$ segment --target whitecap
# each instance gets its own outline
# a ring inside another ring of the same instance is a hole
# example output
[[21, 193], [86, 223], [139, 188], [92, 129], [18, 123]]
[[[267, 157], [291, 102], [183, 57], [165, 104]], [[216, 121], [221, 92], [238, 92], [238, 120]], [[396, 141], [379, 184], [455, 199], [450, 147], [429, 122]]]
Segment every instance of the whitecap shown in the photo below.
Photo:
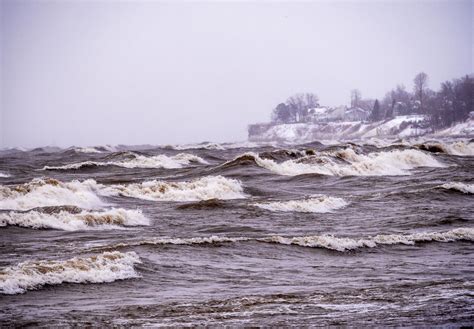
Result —
[[61, 211], [49, 213], [41, 211], [33, 210], [26, 212], [16, 212], [12, 211], [7, 213], [0, 213], [0, 226], [12, 225], [29, 228], [38, 229], [43, 229], [48, 228], [68, 231], [85, 230], [103, 230], [134, 226], [140, 226], [149, 225], [149, 219], [144, 216], [140, 210], [129, 210], [118, 208], [114, 208], [104, 211], [89, 211], [83, 210], [77, 213], [72, 213], [68, 211]]
[[474, 194], [474, 184], [467, 184], [459, 182], [448, 182], [450, 183], [446, 183], [439, 186], [438, 187], [445, 189], [451, 190], [455, 190], [466, 194]]
[[153, 156], [145, 156], [130, 152], [131, 158], [123, 160], [117, 161], [97, 162], [99, 161], [87, 161], [59, 166], [44, 166], [41, 170], [75, 170], [86, 167], [101, 166], [108, 166], [112, 165], [127, 168], [156, 168], [175, 169], [184, 167], [193, 163], [207, 164], [207, 161], [195, 155], [184, 153], [180, 153], [174, 156], [159, 155]]
[[349, 204], [342, 198], [332, 197], [322, 195], [320, 196], [313, 196], [309, 198], [300, 200], [279, 201], [263, 203], [255, 203], [254, 206], [271, 211], [292, 212], [317, 213], [325, 213], [333, 211], [339, 209], [343, 208]]
[[322, 248], [340, 252], [344, 252], [361, 248], [373, 248], [383, 245], [394, 245], [398, 244], [407, 245], [414, 245], [421, 242], [444, 242], [467, 241], [474, 241], [474, 228], [457, 228], [452, 230], [443, 232], [420, 232], [409, 234], [381, 234], [374, 236], [363, 238], [337, 237], [332, 235], [319, 235], [287, 237], [277, 235], [264, 237], [232, 237], [218, 236], [183, 238], [178, 238], [164, 237], [117, 244], [108, 246], [106, 245], [97, 245], [91, 248], [93, 250], [104, 250], [134, 246], [149, 245], [191, 245], [248, 242], [272, 243], [286, 245], [294, 245], [302, 247], [317, 248]]
[[269, 159], [263, 159], [258, 154], [252, 153], [247, 153], [242, 156], [252, 157], [255, 160], [256, 164], [273, 172], [282, 175], [292, 176], [306, 174], [315, 174], [341, 176], [357, 176], [410, 175], [409, 170], [419, 167], [444, 167], [446, 166], [430, 155], [418, 150], [396, 150], [381, 152], [371, 153], [367, 155], [358, 154], [353, 150], [348, 148], [334, 152], [327, 152], [305, 157], [295, 160], [289, 160], [279, 163]]
[[291, 245], [296, 245], [306, 247], [311, 247], [324, 248], [343, 252], [360, 248], [373, 248], [379, 245], [389, 245], [398, 244], [413, 245], [420, 242], [450, 242], [462, 240], [474, 241], [474, 228], [458, 228], [445, 232], [422, 232], [404, 235], [400, 234], [382, 234], [367, 238], [360, 239], [335, 237], [330, 235], [293, 237], [272, 236], [267, 238], [259, 239], [259, 241]]
[[86, 180], [81, 182], [76, 180], [66, 183], [50, 178], [34, 178], [31, 182], [20, 185], [12, 186], [0, 186], [0, 209], [21, 210], [26, 210], [38, 207], [49, 206], [72, 205], [86, 209], [91, 209], [103, 206], [104, 202], [98, 197], [97, 193], [101, 186], [91, 179]]
[[224, 200], [246, 198], [240, 181], [219, 176], [207, 176], [195, 180], [178, 182], [171, 182], [154, 180], [125, 185], [112, 185], [105, 188], [104, 191], [110, 194], [119, 195], [147, 200], [160, 201], [197, 201], [213, 199], [220, 199]]
[[22, 262], [15, 266], [0, 269], [0, 293], [5, 294], [17, 294], [32, 290], [38, 289], [45, 285], [56, 285], [64, 283], [104, 283], [131, 278], [139, 277], [134, 268], [134, 264], [141, 263], [138, 255], [134, 252], [123, 253], [116, 251], [112, 252], [105, 252], [101, 254], [89, 257], [76, 257], [63, 261], [48, 261], [46, 260]]

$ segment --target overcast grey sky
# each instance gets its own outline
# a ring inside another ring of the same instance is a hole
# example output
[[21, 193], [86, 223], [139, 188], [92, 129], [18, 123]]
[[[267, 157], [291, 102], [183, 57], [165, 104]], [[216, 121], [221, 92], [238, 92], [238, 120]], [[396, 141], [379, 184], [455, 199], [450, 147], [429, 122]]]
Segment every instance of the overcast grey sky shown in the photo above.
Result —
[[399, 82], [411, 89], [413, 76], [421, 70], [430, 75], [430, 87], [437, 89], [442, 81], [473, 72], [473, 1], [446, 1], [308, 2], [300, 3], [244, 2], [236, 3], [77, 1], [1, 1], [1, 142], [3, 146], [13, 146], [125, 144], [163, 144], [246, 140], [246, 124], [267, 121], [274, 106], [295, 92], [313, 92], [319, 95], [321, 104], [331, 106], [349, 103], [350, 89], [359, 88], [364, 97], [381, 97]]

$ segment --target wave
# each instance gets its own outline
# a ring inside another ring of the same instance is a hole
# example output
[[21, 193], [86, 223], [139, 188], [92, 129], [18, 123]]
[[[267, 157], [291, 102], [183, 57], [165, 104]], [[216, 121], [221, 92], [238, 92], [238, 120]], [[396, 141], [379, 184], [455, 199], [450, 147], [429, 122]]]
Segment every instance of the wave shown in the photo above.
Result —
[[213, 199], [221, 199], [221, 200], [245, 198], [242, 185], [238, 180], [226, 178], [221, 176], [208, 176], [190, 181], [180, 182], [170, 182], [153, 180], [144, 182], [125, 185], [112, 185], [104, 189], [107, 193], [141, 199], [156, 201], [197, 201]]
[[0, 178], [7, 178], [11, 176], [9, 174], [0, 172]]
[[343, 208], [349, 204], [343, 199], [335, 197], [330, 197], [323, 195], [319, 196], [314, 196], [310, 198], [301, 200], [280, 201], [264, 203], [257, 203], [253, 205], [270, 211], [293, 212], [318, 213], [326, 213], [335, 210]]
[[344, 252], [361, 248], [374, 248], [381, 245], [412, 245], [423, 242], [444, 242], [467, 241], [474, 241], [474, 228], [457, 228], [452, 230], [443, 232], [422, 232], [410, 234], [382, 234], [370, 237], [357, 239], [353, 238], [337, 237], [330, 235], [298, 236], [296, 237], [271, 236], [258, 238], [246, 237], [227, 237], [219, 236], [184, 238], [172, 238], [164, 237], [125, 243], [121, 243], [109, 246], [98, 246], [91, 248], [94, 250], [109, 250], [126, 247], [148, 245], [178, 245], [213, 244], [243, 242], [247, 242], [252, 241], [256, 242], [300, 246], [300, 247], [321, 248], [340, 252]]
[[104, 146], [84, 147], [75, 147], [72, 149], [76, 152], [81, 153], [96, 153], [111, 152], [115, 152], [116, 150], [116, 148], [110, 145], [104, 145]]
[[155, 168], [176, 169], [193, 163], [208, 164], [208, 162], [197, 156], [185, 153], [181, 153], [174, 156], [159, 155], [153, 156], [144, 156], [136, 153], [128, 152], [129, 158], [118, 161], [109, 161], [105, 162], [91, 161], [87, 161], [59, 166], [44, 166], [41, 170], [73, 170], [82, 169], [90, 167], [109, 166], [117, 166], [127, 168]]
[[91, 179], [86, 180], [82, 182], [75, 180], [66, 183], [50, 178], [34, 178], [31, 182], [20, 185], [12, 186], [0, 186], [0, 209], [21, 210], [27, 210], [37, 207], [50, 206], [73, 205], [84, 209], [96, 208], [104, 205], [103, 201], [97, 196], [96, 192], [100, 189], [100, 185]]
[[0, 270], [0, 293], [5, 294], [17, 294], [40, 288], [46, 285], [56, 285], [64, 283], [104, 283], [131, 278], [140, 277], [135, 270], [134, 265], [141, 262], [136, 253], [132, 252], [123, 253], [115, 251], [113, 252], [105, 252], [101, 254], [85, 258], [80, 257], [76, 257], [63, 261], [32, 261], [24, 262], [12, 267], [7, 267]]
[[474, 229], [470, 228], [459, 228], [444, 232], [423, 232], [405, 235], [396, 234], [384, 235], [379, 235], [363, 239], [341, 238], [328, 235], [316, 236], [309, 236], [288, 238], [279, 236], [275, 236], [262, 239], [260, 241], [290, 245], [296, 245], [306, 247], [311, 247], [324, 248], [339, 251], [341, 252], [361, 248], [373, 248], [379, 245], [392, 245], [396, 244], [413, 245], [420, 242], [450, 242], [462, 240], [470, 241], [474, 241]]
[[446, 183], [437, 187], [449, 190], [453, 190], [467, 194], [474, 194], [474, 184], [467, 184], [459, 182], [449, 182], [451, 183]]
[[420, 144], [414, 146], [417, 148], [431, 152], [438, 153], [443, 153], [452, 155], [463, 156], [474, 156], [474, 143], [465, 141], [458, 141], [451, 143], [431, 142], [427, 142]]
[[216, 143], [204, 142], [205, 143], [192, 144], [182, 145], [178, 145], [170, 146], [171, 149], [178, 150], [200, 149], [213, 150], [225, 150], [227, 149], [220, 144]]
[[4, 226], [11, 225], [36, 229], [55, 229], [68, 231], [87, 230], [95, 229], [100, 230], [114, 229], [124, 227], [149, 225], [149, 220], [144, 216], [140, 210], [135, 210], [117, 209], [113, 208], [109, 210], [93, 212], [74, 207], [71, 209], [67, 207], [57, 207], [56, 211], [45, 211], [41, 209], [37, 210], [36, 209], [26, 212], [16, 212], [0, 213], [0, 226]]
[[294, 160], [289, 160], [279, 163], [269, 159], [264, 159], [255, 153], [246, 153], [231, 161], [227, 162], [222, 165], [224, 167], [241, 163], [241, 162], [250, 160], [259, 166], [281, 175], [295, 176], [305, 174], [315, 174], [341, 176], [355, 176], [410, 175], [409, 170], [419, 167], [446, 167], [430, 155], [417, 150], [393, 150], [384, 152], [370, 153], [368, 155], [358, 154], [352, 149], [348, 148], [339, 151], [322, 153], [317, 155], [306, 156], [302, 158]]

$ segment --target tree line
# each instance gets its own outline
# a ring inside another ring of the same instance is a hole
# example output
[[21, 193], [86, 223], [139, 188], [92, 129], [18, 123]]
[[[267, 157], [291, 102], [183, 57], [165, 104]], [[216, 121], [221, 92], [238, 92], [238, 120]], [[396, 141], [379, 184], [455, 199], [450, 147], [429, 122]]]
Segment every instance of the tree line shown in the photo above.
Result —
[[[387, 93], [380, 99], [363, 99], [361, 93], [358, 89], [351, 90], [350, 107], [355, 108], [360, 108], [370, 113], [369, 121], [375, 122], [390, 119], [397, 115], [420, 114], [425, 115], [430, 126], [435, 129], [447, 127], [466, 120], [469, 116], [469, 112], [474, 111], [474, 77], [467, 75], [457, 79], [443, 82], [439, 90], [435, 91], [429, 88], [429, 78], [426, 73], [420, 72], [414, 77], [412, 91], [407, 90], [404, 85], [398, 85]], [[301, 93], [290, 97], [286, 102], [278, 104], [272, 112], [272, 121], [282, 123], [306, 122], [310, 109], [319, 107], [319, 97], [313, 93]]]
[[372, 103], [371, 114], [369, 118], [370, 121], [380, 121], [394, 117], [396, 115], [419, 114], [426, 116], [429, 124], [432, 128], [437, 129], [447, 127], [457, 123], [465, 121], [469, 116], [469, 112], [474, 111], [474, 80], [472, 76], [467, 75], [463, 77], [443, 82], [437, 91], [430, 89], [428, 84], [429, 78], [426, 73], [420, 72], [413, 78], [413, 87], [412, 92], [406, 90], [405, 86], [400, 85], [386, 93], [386, 95], [380, 100], [366, 100], [366, 103]]

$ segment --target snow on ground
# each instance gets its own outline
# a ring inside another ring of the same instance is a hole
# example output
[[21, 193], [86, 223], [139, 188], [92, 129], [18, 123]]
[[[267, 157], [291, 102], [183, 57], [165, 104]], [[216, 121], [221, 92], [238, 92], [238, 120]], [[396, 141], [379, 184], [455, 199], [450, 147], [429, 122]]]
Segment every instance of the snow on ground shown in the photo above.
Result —
[[[249, 136], [250, 141], [266, 141], [273, 140], [299, 142], [318, 139], [356, 139], [379, 138], [391, 137], [404, 138], [425, 135], [429, 131], [418, 126], [426, 117], [422, 115], [405, 115], [403, 116], [398, 116], [390, 120], [375, 123], [357, 122], [347, 122], [343, 121], [335, 122], [281, 124], [271, 126], [265, 131], [259, 134]], [[466, 129], [465, 127], [457, 130]]]
[[434, 134], [436, 136], [446, 136], [467, 135], [474, 135], [474, 120], [470, 119], [465, 122], [461, 123], [459, 123], [449, 128], [439, 131]]

